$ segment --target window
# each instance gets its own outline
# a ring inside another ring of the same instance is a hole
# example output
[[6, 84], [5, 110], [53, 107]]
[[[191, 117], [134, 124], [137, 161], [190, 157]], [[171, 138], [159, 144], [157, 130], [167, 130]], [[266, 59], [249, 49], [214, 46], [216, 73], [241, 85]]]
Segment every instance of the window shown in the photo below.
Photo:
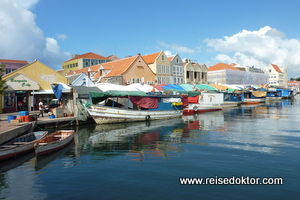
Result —
[[176, 62], [179, 63], [179, 59], [177, 57]]
[[189, 79], [189, 72], [187, 70], [186, 74], [186, 78]]
[[166, 60], [165, 59], [163, 54], [162, 57], [162, 61]]

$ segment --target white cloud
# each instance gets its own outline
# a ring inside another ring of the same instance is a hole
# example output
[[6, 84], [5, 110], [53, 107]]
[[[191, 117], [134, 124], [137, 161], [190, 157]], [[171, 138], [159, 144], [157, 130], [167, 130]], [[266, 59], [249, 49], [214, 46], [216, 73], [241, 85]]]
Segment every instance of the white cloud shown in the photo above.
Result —
[[176, 52], [177, 53], [184, 53], [193, 54], [195, 51], [194, 50], [187, 47], [182, 46], [175, 44], [166, 44], [166, 43], [162, 41], [158, 41], [159, 45], [161, 45], [163, 47], [167, 48]]
[[45, 38], [42, 30], [36, 25], [35, 18], [36, 16], [29, 9], [33, 8], [38, 2], [38, 0], [0, 0], [0, 46], [0, 54], [2, 59], [26, 60], [30, 62], [37, 59], [50, 67], [60, 66], [62, 62], [66, 60], [70, 57], [68, 53], [65, 53], [61, 51], [56, 40], [52, 38]]
[[208, 47], [212, 47], [216, 51], [223, 52], [214, 58], [220, 62], [231, 63], [235, 63], [243, 65], [260, 67], [262, 68], [270, 63], [275, 64], [281, 67], [286, 65], [288, 68], [288, 76], [296, 74], [300, 75], [300, 41], [295, 39], [286, 39], [285, 34], [273, 28], [267, 26], [262, 28], [257, 31], [250, 31], [244, 30], [234, 35], [230, 36], [226, 36], [222, 39], [205, 39], [204, 41]]
[[57, 34], [57, 38], [61, 40], [66, 40], [68, 38], [67, 35], [63, 34]]
[[173, 55], [171, 51], [167, 50], [163, 52], [168, 56], [166, 57], [174, 57], [176, 55]]

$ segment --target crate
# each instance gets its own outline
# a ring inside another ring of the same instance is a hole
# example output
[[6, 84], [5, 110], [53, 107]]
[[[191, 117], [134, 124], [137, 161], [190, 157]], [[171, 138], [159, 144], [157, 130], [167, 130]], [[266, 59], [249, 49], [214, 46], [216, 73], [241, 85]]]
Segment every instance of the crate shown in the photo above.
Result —
[[20, 123], [22, 121], [18, 119], [14, 119], [16, 120], [10, 120], [10, 123]]
[[29, 112], [27, 111], [20, 111], [19, 114], [19, 116], [24, 116], [29, 115]]

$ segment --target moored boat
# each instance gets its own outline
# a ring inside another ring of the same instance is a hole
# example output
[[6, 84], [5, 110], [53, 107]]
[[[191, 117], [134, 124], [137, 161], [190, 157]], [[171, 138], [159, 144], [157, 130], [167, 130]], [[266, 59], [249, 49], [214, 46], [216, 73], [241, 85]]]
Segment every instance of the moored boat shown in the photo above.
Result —
[[201, 93], [201, 95], [194, 97], [189, 97], [188, 100], [189, 104], [188, 105], [184, 107], [183, 112], [184, 115], [190, 115], [204, 112], [208, 112], [222, 110], [223, 98], [223, 93], [208, 93], [204, 92], [206, 93]]
[[18, 156], [34, 150], [34, 144], [41, 139], [47, 135], [48, 131], [39, 131], [35, 132], [29, 133], [28, 134], [21, 136], [6, 143], [0, 146], [0, 160], [16, 157]]
[[267, 100], [266, 99], [267, 92], [261, 91], [248, 91], [244, 93], [244, 101], [243, 99], [242, 104], [251, 105], [263, 103]]
[[182, 98], [185, 98], [181, 95], [175, 95], [167, 94], [160, 92], [146, 93], [142, 91], [112, 91], [108, 91], [100, 93], [94, 92], [90, 92], [90, 95], [92, 104], [86, 104], [86, 108], [89, 114], [93, 117], [94, 121], [98, 124], [105, 124], [123, 122], [146, 121], [174, 118], [182, 116], [182, 108], [183, 102]]
[[60, 130], [50, 134], [38, 141], [34, 144], [35, 151], [37, 155], [41, 155], [45, 154], [50, 153], [57, 150], [62, 148], [72, 142], [74, 138], [74, 130]]

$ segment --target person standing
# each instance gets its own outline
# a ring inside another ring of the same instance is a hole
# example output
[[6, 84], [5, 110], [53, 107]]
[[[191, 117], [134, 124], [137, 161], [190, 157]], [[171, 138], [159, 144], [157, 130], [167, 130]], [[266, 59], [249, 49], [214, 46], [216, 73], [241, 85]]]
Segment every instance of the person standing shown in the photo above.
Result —
[[39, 108], [40, 114], [39, 112], [38, 116], [38, 118], [41, 114], [43, 118], [44, 106], [44, 105], [41, 99], [39, 103], [38, 106], [39, 104]]

